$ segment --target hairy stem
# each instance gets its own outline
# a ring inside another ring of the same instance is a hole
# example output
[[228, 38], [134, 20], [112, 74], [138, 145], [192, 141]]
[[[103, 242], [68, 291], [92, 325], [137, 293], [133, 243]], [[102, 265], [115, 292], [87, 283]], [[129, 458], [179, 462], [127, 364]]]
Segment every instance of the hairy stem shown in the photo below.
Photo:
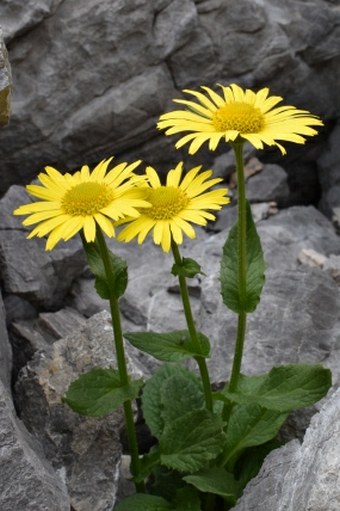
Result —
[[[109, 301], [113, 327], [115, 352], [116, 353], [117, 365], [121, 383], [122, 386], [128, 385], [130, 381], [126, 365], [123, 336], [120, 317], [120, 313], [118, 299], [116, 298], [110, 285], [109, 284], [110, 294]], [[130, 453], [131, 457], [131, 472], [133, 476], [138, 476], [140, 469], [140, 464], [137, 439], [134, 421], [132, 402], [131, 400], [126, 400], [123, 405], [125, 418], [125, 422]], [[104, 266], [107, 280], [110, 282], [113, 272], [111, 258], [101, 229], [97, 227], [97, 243]], [[144, 492], [145, 490], [143, 482], [135, 483], [137, 492]]]
[[[191, 308], [189, 294], [185, 276], [178, 275], [179, 282], [182, 301], [186, 320], [191, 340], [198, 353], [200, 350], [200, 345], [194, 320]], [[201, 356], [196, 356], [195, 359], [198, 365], [201, 376], [207, 409], [211, 411], [213, 410], [213, 403], [210, 379], [208, 369], [206, 363], [205, 358]], [[172, 242], [172, 250], [175, 263], [181, 266], [182, 260], [178, 246], [175, 242]]]

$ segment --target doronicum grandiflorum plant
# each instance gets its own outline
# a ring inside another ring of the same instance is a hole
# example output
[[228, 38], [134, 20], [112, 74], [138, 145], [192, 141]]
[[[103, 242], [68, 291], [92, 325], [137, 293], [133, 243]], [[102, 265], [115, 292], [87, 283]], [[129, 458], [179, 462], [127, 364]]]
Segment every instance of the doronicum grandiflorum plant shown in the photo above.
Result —
[[[164, 184], [155, 169], [149, 166], [143, 176], [133, 173], [141, 162], [124, 163], [108, 170], [112, 159], [103, 160], [91, 173], [87, 165], [74, 174], [63, 174], [48, 166], [38, 177], [41, 185], [27, 185], [27, 191], [39, 200], [19, 207], [13, 214], [26, 215], [24, 226], [36, 225], [27, 237], [47, 237], [46, 250], [52, 250], [60, 240], [67, 241], [79, 232], [89, 265], [95, 277], [95, 285], [99, 296], [110, 301], [117, 368], [93, 368], [72, 383], [62, 400], [81, 415], [103, 416], [123, 405], [131, 459], [131, 475], [137, 491], [118, 504], [115, 511], [225, 511], [233, 507], [247, 483], [258, 471], [265, 456], [278, 445], [277, 434], [291, 411], [311, 405], [323, 397], [331, 385], [331, 372], [319, 365], [293, 364], [273, 368], [269, 373], [252, 376], [242, 375], [241, 368], [247, 317], [258, 305], [265, 279], [265, 265], [260, 241], [247, 199], [244, 175], [243, 148], [246, 140], [258, 149], [274, 145], [285, 155], [284, 142], [305, 143], [305, 137], [318, 134], [315, 128], [322, 126], [321, 120], [307, 111], [290, 106], [277, 106], [283, 98], [269, 95], [267, 87], [257, 92], [234, 85], [221, 87], [222, 96], [206, 86], [201, 91], [185, 90], [194, 98], [174, 100], [185, 108], [161, 115], [158, 126], [167, 135], [185, 134], [175, 143], [177, 148], [189, 143], [189, 154], [195, 154], [206, 141], [212, 151], [223, 143], [230, 144], [235, 154], [238, 190], [238, 216], [236, 224], [231, 228], [221, 255], [220, 290], [224, 304], [237, 315], [237, 331], [230, 378], [219, 392], [212, 390], [207, 360], [211, 355], [209, 332], [198, 332], [190, 303], [187, 280], [203, 272], [198, 262], [179, 253], [184, 236], [194, 240], [197, 226], [204, 226], [215, 219], [215, 212], [228, 204], [228, 191], [212, 173], [197, 166], [184, 173], [182, 161], [168, 172]], [[178, 278], [187, 329], [168, 332], [121, 332], [119, 300], [125, 291], [128, 279], [126, 262], [108, 250], [105, 238], [117, 236], [118, 240], [127, 243], [135, 238], [141, 246], [149, 234], [160, 249], [173, 255], [172, 274]], [[132, 380], [127, 371], [124, 349], [124, 337], [135, 347], [165, 363], [147, 382]], [[144, 418], [156, 442], [146, 454], [140, 456], [134, 423], [133, 402], [141, 393]], [[197, 372], [187, 369], [183, 362], [195, 359]]]

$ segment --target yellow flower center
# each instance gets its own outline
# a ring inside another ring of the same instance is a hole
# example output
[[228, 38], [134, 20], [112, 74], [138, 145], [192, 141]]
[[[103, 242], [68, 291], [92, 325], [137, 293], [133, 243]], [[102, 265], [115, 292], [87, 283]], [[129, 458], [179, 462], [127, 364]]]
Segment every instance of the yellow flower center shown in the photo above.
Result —
[[186, 208], [190, 200], [188, 196], [180, 189], [170, 186], [162, 186], [156, 189], [152, 189], [151, 188], [146, 200], [152, 204], [152, 207], [145, 209], [144, 214], [155, 220], [164, 220], [171, 219], [177, 215], [181, 211]]
[[212, 120], [214, 128], [219, 132], [230, 130], [236, 130], [241, 133], [258, 133], [264, 128], [264, 117], [260, 109], [248, 104], [240, 102], [234, 102], [236, 103], [227, 104], [214, 112]]
[[84, 182], [73, 187], [66, 193], [62, 201], [62, 208], [66, 214], [86, 216], [87, 215], [93, 215], [99, 212], [103, 207], [108, 206], [114, 197], [114, 192], [107, 185], [93, 182]]

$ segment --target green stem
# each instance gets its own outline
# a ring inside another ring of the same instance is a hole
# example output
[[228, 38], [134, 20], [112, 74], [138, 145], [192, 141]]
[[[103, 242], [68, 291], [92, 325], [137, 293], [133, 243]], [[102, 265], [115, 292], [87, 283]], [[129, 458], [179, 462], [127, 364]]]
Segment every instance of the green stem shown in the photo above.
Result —
[[[246, 283], [247, 273], [246, 234], [247, 225], [246, 220], [246, 196], [243, 157], [243, 150], [244, 140], [232, 144], [235, 155], [237, 176], [238, 196], [238, 245], [239, 267], [239, 288], [241, 304], [245, 305], [247, 290], [247, 281]], [[239, 312], [236, 342], [233, 363], [229, 387], [229, 391], [234, 392], [237, 388], [241, 367], [246, 328], [246, 312], [243, 311]]]
[[[109, 300], [114, 334], [114, 341], [118, 370], [122, 386], [128, 385], [130, 381], [127, 369], [125, 357], [123, 337], [120, 316], [119, 303], [113, 292], [111, 285], [109, 284], [110, 294]], [[136, 434], [132, 404], [132, 400], [126, 400], [123, 405], [124, 411], [126, 428], [131, 460], [131, 472], [134, 477], [140, 473], [140, 463], [137, 438]], [[106, 277], [109, 283], [112, 277], [113, 271], [111, 258], [101, 229], [97, 227], [97, 243], [104, 266]], [[144, 482], [135, 483], [137, 492], [145, 492]]]
[[[183, 306], [187, 324], [191, 340], [194, 347], [198, 353], [200, 350], [200, 345], [194, 320], [191, 308], [189, 295], [185, 276], [178, 275], [178, 277]], [[196, 356], [195, 359], [198, 365], [200, 371], [204, 392], [207, 410], [213, 411], [213, 403], [211, 387], [209, 374], [205, 359], [203, 356]], [[172, 250], [175, 263], [180, 266], [182, 263], [182, 259], [177, 244], [172, 241]]]

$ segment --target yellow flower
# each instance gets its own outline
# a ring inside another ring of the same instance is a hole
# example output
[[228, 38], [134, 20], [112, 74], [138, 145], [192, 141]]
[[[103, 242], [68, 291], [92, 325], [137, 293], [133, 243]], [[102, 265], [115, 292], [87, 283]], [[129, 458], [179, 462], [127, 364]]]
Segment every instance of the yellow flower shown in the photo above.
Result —
[[135, 182], [139, 179], [132, 171], [141, 163], [137, 161], [131, 164], [122, 163], [106, 172], [112, 157], [99, 163], [91, 173], [89, 167], [85, 165], [73, 175], [67, 173], [63, 174], [51, 167], [45, 167], [46, 173], [40, 173], [38, 179], [42, 185], [28, 185], [26, 188], [29, 194], [43, 200], [23, 205], [14, 211], [14, 215], [29, 215], [23, 222], [24, 226], [39, 224], [29, 233], [28, 238], [49, 236], [46, 243], [46, 250], [52, 250], [60, 240], [67, 241], [83, 229], [84, 235], [87, 242], [94, 242], [96, 235], [96, 224], [111, 238], [115, 235], [113, 222], [125, 216], [134, 217], [140, 216], [138, 208], [150, 206], [143, 198], [142, 189], [135, 186]]
[[262, 149], [264, 144], [271, 146], [276, 145], [284, 155], [286, 151], [278, 141], [287, 141], [301, 144], [305, 142], [305, 135], [310, 136], [317, 135], [317, 131], [309, 126], [323, 126], [322, 120], [304, 110], [299, 110], [292, 106], [275, 107], [283, 99], [278, 96], [268, 96], [269, 88], [264, 88], [256, 93], [249, 89], [244, 90], [234, 83], [229, 86], [221, 86], [223, 96], [221, 96], [208, 87], [201, 87], [206, 93], [189, 90], [182, 91], [190, 94], [196, 98], [199, 102], [182, 99], [174, 100], [174, 102], [183, 104], [188, 108], [184, 110], [176, 110], [162, 115], [158, 124], [158, 129], [165, 129], [165, 135], [171, 135], [186, 132], [190, 132], [177, 142], [176, 149], [191, 141], [188, 154], [195, 154], [204, 142], [209, 141], [209, 148], [214, 151], [222, 139], [228, 142], [233, 142], [239, 137], [248, 140], [256, 149]]
[[207, 210], [219, 210], [231, 200], [225, 195], [229, 192], [225, 187], [205, 192], [214, 185], [222, 181], [220, 178], [209, 179], [212, 175], [212, 171], [208, 170], [200, 173], [201, 166], [193, 168], [182, 179], [183, 162], [180, 162], [176, 167], [167, 173], [166, 185], [162, 185], [156, 171], [151, 167], [147, 167], [146, 172], [148, 180], [145, 198], [151, 204], [150, 208], [145, 209], [137, 219], [133, 219], [120, 233], [116, 239], [128, 242], [137, 236], [138, 243], [142, 244], [149, 232], [153, 229], [153, 239], [156, 244], [161, 246], [165, 253], [170, 249], [172, 238], [176, 244], [182, 244], [184, 232], [192, 240], [196, 235], [191, 223], [203, 226], [207, 224], [207, 220], [215, 220], [215, 216]]

